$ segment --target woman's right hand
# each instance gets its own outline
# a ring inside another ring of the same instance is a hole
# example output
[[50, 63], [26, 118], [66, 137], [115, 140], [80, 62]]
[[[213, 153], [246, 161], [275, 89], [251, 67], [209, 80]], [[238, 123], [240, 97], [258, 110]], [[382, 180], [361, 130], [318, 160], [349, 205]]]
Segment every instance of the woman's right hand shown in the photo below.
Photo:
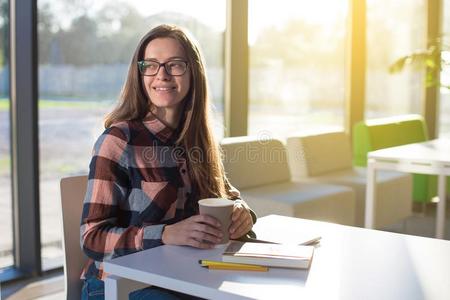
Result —
[[162, 235], [162, 241], [164, 244], [177, 245], [187, 245], [198, 248], [209, 249], [221, 241], [222, 235], [220, 228], [221, 224], [217, 219], [207, 215], [196, 215], [174, 224], [165, 226]]

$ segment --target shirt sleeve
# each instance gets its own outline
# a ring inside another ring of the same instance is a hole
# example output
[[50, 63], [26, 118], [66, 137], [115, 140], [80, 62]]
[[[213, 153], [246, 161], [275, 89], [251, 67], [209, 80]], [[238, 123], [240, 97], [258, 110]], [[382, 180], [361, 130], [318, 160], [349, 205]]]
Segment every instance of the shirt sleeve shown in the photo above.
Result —
[[80, 229], [80, 241], [82, 249], [87, 256], [97, 261], [101, 261], [124, 255], [144, 249], [161, 245], [161, 235], [164, 224], [144, 226], [127, 226], [122, 224], [125, 211], [120, 210], [119, 204], [126, 202], [131, 189], [130, 176], [128, 166], [128, 139], [122, 128], [112, 127], [105, 130], [94, 145], [93, 156], [90, 165], [87, 190], [84, 201]]

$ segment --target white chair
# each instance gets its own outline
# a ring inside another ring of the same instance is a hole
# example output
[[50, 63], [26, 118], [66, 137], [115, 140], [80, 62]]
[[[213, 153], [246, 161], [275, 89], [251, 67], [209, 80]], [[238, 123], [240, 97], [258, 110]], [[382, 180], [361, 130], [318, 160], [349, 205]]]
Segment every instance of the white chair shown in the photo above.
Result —
[[[79, 300], [81, 296], [82, 281], [80, 277], [83, 267], [87, 261], [87, 259], [80, 247], [80, 223], [84, 198], [87, 186], [87, 176], [76, 176], [62, 179], [60, 183], [63, 226], [63, 247], [65, 255], [64, 262], [65, 286], [66, 300]], [[147, 285], [126, 280], [121, 280], [121, 291], [122, 295], [128, 295], [128, 293], [137, 289], [143, 288]]]
[[[366, 187], [366, 168], [358, 167], [353, 167], [352, 162], [350, 139], [344, 132], [332, 132], [313, 135], [288, 137], [287, 146], [290, 170], [294, 181], [339, 184], [353, 188], [356, 193], [356, 203], [355, 218], [357, 226], [364, 226], [365, 197]], [[377, 171], [377, 191], [375, 227], [380, 228], [396, 223], [408, 217], [412, 211], [412, 179], [410, 175], [391, 171]]]
[[236, 186], [240, 191], [242, 197], [259, 216], [274, 214], [326, 221], [349, 225], [354, 225], [355, 194], [351, 188], [339, 185], [292, 182], [287, 162], [285, 146], [279, 141], [274, 139], [268, 140], [258, 140], [252, 137], [235, 137], [223, 139], [221, 143], [224, 167], [232, 185]]

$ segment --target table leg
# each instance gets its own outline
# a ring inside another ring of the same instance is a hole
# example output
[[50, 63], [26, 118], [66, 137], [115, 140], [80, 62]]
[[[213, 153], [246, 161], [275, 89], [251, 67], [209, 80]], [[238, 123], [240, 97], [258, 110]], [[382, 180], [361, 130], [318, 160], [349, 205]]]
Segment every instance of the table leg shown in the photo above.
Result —
[[365, 228], [374, 228], [375, 209], [376, 189], [376, 177], [375, 160], [368, 158], [367, 173], [366, 192], [365, 215]]
[[446, 176], [444, 175], [439, 175], [438, 178], [438, 193], [439, 201], [437, 207], [436, 229], [436, 238], [438, 238], [443, 239], [445, 234], [445, 223], [446, 201]]
[[108, 275], [105, 281], [105, 300], [109, 300], [128, 299], [129, 293], [141, 289], [148, 287], [149, 285], [144, 283], [120, 277], [113, 275]]
[[112, 275], [109, 275], [105, 280], [105, 300], [118, 300], [119, 298], [119, 279], [121, 279], [117, 277]]

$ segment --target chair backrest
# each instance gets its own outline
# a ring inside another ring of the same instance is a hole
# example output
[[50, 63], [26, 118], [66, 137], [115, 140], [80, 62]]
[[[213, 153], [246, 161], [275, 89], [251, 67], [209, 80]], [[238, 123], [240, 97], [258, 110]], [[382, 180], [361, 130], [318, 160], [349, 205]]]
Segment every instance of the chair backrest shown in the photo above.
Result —
[[354, 164], [358, 166], [367, 166], [367, 153], [375, 150], [407, 144], [425, 141], [428, 139], [427, 133], [426, 124], [422, 116], [418, 115], [404, 115], [395, 117], [374, 119], [355, 123], [353, 130], [353, 146]]
[[63, 225], [63, 244], [65, 256], [64, 263], [65, 283], [66, 299], [80, 299], [82, 283], [80, 279], [81, 272], [83, 267], [87, 261], [87, 258], [82, 251], [80, 245], [80, 225], [83, 203], [87, 187], [87, 176], [78, 176], [74, 177], [63, 178], [60, 183]]
[[271, 183], [285, 182], [290, 180], [290, 174], [287, 162], [287, 158], [285, 146], [280, 141], [275, 139], [259, 140], [254, 137], [249, 137], [238, 137], [226, 138], [222, 140], [221, 145], [223, 153], [223, 161], [225, 170], [227, 175], [230, 180], [231, 184], [239, 188], [247, 188], [259, 186]]
[[350, 140], [348, 135], [344, 132], [332, 132], [313, 135], [288, 137], [287, 142], [287, 146], [289, 165], [292, 176], [294, 179], [321, 175], [335, 171], [352, 168], [352, 161]]

